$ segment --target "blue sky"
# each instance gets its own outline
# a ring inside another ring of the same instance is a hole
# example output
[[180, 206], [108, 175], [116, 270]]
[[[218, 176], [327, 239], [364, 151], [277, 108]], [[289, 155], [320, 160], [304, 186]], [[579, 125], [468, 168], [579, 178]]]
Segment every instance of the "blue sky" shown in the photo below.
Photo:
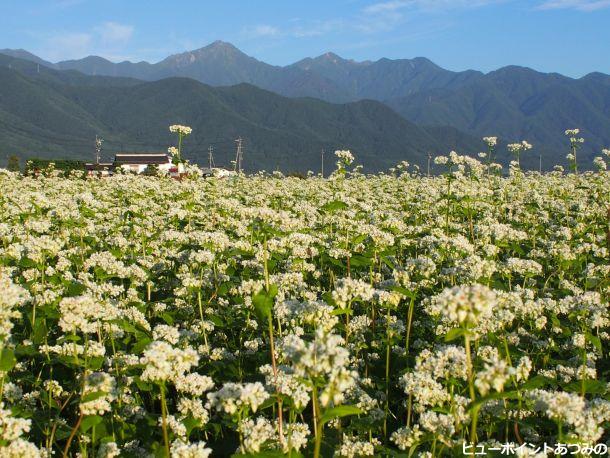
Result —
[[279, 0], [178, 0], [170, 1], [118, 0], [0, 0], [0, 48], [23, 48], [52, 61], [97, 54], [115, 61], [126, 60], [155, 62], [171, 54], [198, 48], [217, 40], [231, 42], [248, 54], [272, 64], [283, 65], [332, 50], [343, 57], [359, 60], [424, 56], [444, 67], [454, 70], [474, 69], [488, 71], [510, 64], [523, 65], [547, 72], [554, 71], [575, 77], [594, 71], [610, 72], [610, 0], [317, 0], [301, 1]]

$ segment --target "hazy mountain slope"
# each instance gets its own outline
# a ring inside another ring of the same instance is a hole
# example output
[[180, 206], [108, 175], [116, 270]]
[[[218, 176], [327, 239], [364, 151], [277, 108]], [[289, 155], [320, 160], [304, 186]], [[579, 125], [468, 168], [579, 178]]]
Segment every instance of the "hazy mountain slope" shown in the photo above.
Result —
[[58, 84], [68, 84], [106, 86], [110, 85], [114, 86], [139, 84], [142, 81], [131, 78], [124, 78], [104, 76], [90, 76], [74, 70], [61, 71], [57, 71], [30, 61], [6, 55], [0, 53], [0, 67], [19, 71], [22, 74], [46, 82], [54, 82]]
[[41, 58], [23, 49], [0, 49], [0, 54], [11, 57], [21, 59], [45, 66], [51, 68], [56, 68], [56, 64], [52, 63]]
[[544, 74], [520, 67], [508, 67], [486, 75], [480, 80], [452, 90], [442, 89], [425, 90], [407, 97], [388, 101], [388, 104], [408, 119], [419, 124], [448, 124], [474, 135], [499, 135], [506, 141], [527, 139], [548, 155], [552, 152], [559, 156], [565, 155], [567, 142], [563, 134], [565, 129], [579, 127], [587, 141], [582, 151], [588, 159], [610, 143], [610, 77], [598, 73], [576, 80], [554, 74]]
[[90, 75], [133, 78], [143, 80], [150, 80], [158, 78], [154, 66], [146, 62], [133, 63], [127, 61], [118, 63], [114, 63], [101, 57], [95, 56], [89, 56], [82, 59], [65, 61], [55, 64], [54, 68], [61, 70], [75, 70], [86, 75]]
[[[63, 72], [50, 71], [25, 75], [14, 68], [0, 67], [0, 155], [17, 152], [24, 156], [45, 155], [86, 158], [92, 155], [94, 136], [98, 134], [104, 137], [107, 156], [121, 149], [144, 151], [148, 150], [163, 151], [174, 141], [167, 128], [172, 123], [183, 123], [193, 126], [194, 132], [185, 145], [188, 158], [206, 163], [208, 144], [216, 144], [216, 162], [227, 165], [233, 156], [233, 141], [238, 135], [244, 138], [246, 149], [244, 165], [249, 169], [319, 170], [321, 149], [351, 148], [369, 172], [384, 169], [404, 160], [424, 164], [428, 151], [443, 153], [452, 148], [476, 152], [481, 146], [478, 139], [459, 133], [450, 138], [437, 137], [407, 121], [381, 103], [372, 101], [335, 105], [313, 99], [293, 99], [284, 97], [244, 84], [233, 87], [213, 88], [190, 79], [176, 78], [137, 84], [130, 80], [105, 78], [83, 76], [64, 78]], [[327, 170], [332, 166], [327, 159]]]
[[294, 97], [309, 96], [335, 102], [341, 102], [352, 100], [344, 91], [329, 80], [314, 73], [305, 71], [292, 67], [280, 67], [267, 64], [245, 54], [229, 43], [218, 41], [203, 48], [170, 56], [154, 65], [146, 62], [133, 63], [129, 62], [113, 63], [101, 57], [90, 56], [83, 59], [66, 61], [52, 64], [53, 68], [65, 70], [76, 70], [85, 74], [127, 77], [150, 81], [158, 80], [170, 77], [187, 77], [214, 86], [228, 86], [244, 83], [248, 83], [287, 96]]
[[[65, 70], [76, 70], [85, 74], [128, 77], [151, 81], [175, 76], [188, 77], [213, 86], [225, 86], [247, 83], [290, 97], [310, 96], [333, 102], [355, 101], [368, 98], [381, 101], [392, 98], [404, 96], [420, 90], [438, 87], [453, 87], [481, 76], [478, 71], [452, 72], [441, 68], [425, 58], [393, 60], [383, 59], [376, 62], [357, 62], [343, 59], [331, 52], [313, 59], [305, 59], [292, 65], [284, 67], [270, 65], [247, 55], [229, 43], [218, 41], [196, 50], [173, 55], [155, 64], [144, 62], [135, 63], [127, 62], [114, 63], [97, 56], [89, 56], [82, 59], [65, 61], [54, 64], [46, 63], [51, 68]], [[22, 50], [8, 50], [16, 56], [41, 63], [45, 61]]]
[[[525, 139], [535, 144], [537, 150], [530, 154], [530, 165], [538, 161], [538, 154], [544, 155], [544, 163], [550, 165], [564, 158], [566, 145], [563, 133], [566, 128], [580, 127], [587, 140], [581, 157], [587, 160], [610, 144], [609, 113], [609, 98], [610, 76], [596, 73], [577, 80], [556, 74], [547, 74], [516, 66], [506, 67], [487, 74], [474, 71], [454, 72], [446, 70], [423, 58], [358, 62], [344, 59], [332, 53], [305, 59], [286, 67], [272, 66], [246, 55], [230, 44], [218, 41], [201, 49], [172, 56], [156, 64], [123, 62], [115, 64], [99, 57], [50, 64], [23, 50], [11, 50], [11, 54], [43, 64], [34, 66], [37, 72], [46, 64], [54, 68], [73, 69], [89, 74], [131, 77], [150, 81], [175, 76], [183, 76], [216, 86], [222, 86], [247, 83], [290, 97], [308, 96], [339, 103], [368, 99], [382, 101], [410, 121], [420, 125], [446, 125], [475, 136], [497, 135], [506, 142]], [[105, 84], [102, 79], [85, 84]], [[62, 79], [80, 77], [64, 75]]]
[[24, 141], [30, 148], [30, 153], [44, 153], [47, 147], [56, 152], [61, 150], [57, 147], [60, 143], [69, 149], [76, 140], [86, 137], [94, 137], [97, 131], [103, 129], [103, 125], [85, 110], [76, 105], [69, 99], [38, 81], [29, 78], [16, 71], [0, 67], [0, 133], [0, 147], [3, 151], [12, 152], [17, 152]]
[[426, 89], [435, 88], [447, 88], [456, 87], [481, 77], [483, 73], [472, 71], [454, 72], [443, 69], [426, 58], [404, 59], [395, 60], [381, 59], [375, 62], [359, 62], [344, 59], [331, 52], [315, 58], [304, 59], [293, 66], [325, 77], [345, 90], [352, 99], [359, 99], [368, 98], [381, 101], [404, 96]]

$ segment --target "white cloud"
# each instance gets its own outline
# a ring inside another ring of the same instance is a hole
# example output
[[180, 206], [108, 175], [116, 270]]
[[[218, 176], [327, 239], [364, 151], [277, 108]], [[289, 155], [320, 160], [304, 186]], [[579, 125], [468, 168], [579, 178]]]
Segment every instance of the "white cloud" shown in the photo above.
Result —
[[364, 9], [365, 13], [373, 14], [382, 13], [390, 11], [395, 11], [404, 8], [413, 4], [414, 2], [411, 0], [394, 0], [396, 1], [381, 2], [370, 5]]
[[388, 32], [396, 29], [410, 18], [419, 13], [441, 13], [449, 10], [456, 9], [477, 8], [485, 6], [507, 2], [512, 0], [388, 0], [384, 1], [372, 3], [362, 9], [361, 13], [354, 22], [354, 28], [362, 33], [372, 34], [380, 32]]
[[353, 28], [359, 32], [369, 34], [373, 34], [383, 32], [390, 32], [396, 28], [405, 21], [405, 16], [397, 11], [389, 10], [381, 14], [372, 14], [366, 17], [361, 18], [352, 24]]
[[125, 49], [132, 37], [134, 30], [134, 26], [109, 21], [98, 25], [85, 32], [76, 32], [59, 30], [41, 37], [42, 47], [35, 51], [39, 54], [52, 61], [71, 59], [79, 59], [89, 55], [98, 55], [113, 60], [123, 60], [129, 56], [125, 56]]
[[432, 10], [441, 10], [453, 8], [468, 8], [479, 7], [502, 2], [507, 0], [392, 0], [388, 1], [374, 3], [366, 7], [363, 11], [368, 14], [384, 14], [390, 12], [396, 12], [403, 9]]
[[270, 25], [262, 24], [247, 28], [246, 31], [247, 34], [252, 37], [271, 37], [276, 36], [281, 34], [280, 30], [276, 27]]
[[[495, 4], [505, 3], [515, 0], [384, 0], [371, 3], [353, 14], [342, 17], [324, 20], [304, 21], [299, 18], [294, 18], [288, 22], [296, 23], [292, 26], [280, 27], [268, 25], [260, 25], [244, 28], [244, 34], [253, 38], [285, 37], [302, 38], [308, 38], [343, 33], [360, 33], [370, 35], [394, 31], [398, 29], [408, 21], [413, 19], [415, 14], [424, 12], [429, 13], [438, 13], [453, 9], [477, 8]], [[610, 0], [596, 0], [600, 1], [610, 1]]]
[[554, 9], [571, 9], [588, 12], [594, 11], [610, 7], [610, 0], [548, 0], [539, 6], [539, 9], [549, 10]]
[[254, 38], [290, 37], [299, 38], [313, 37], [325, 35], [333, 32], [345, 29], [346, 23], [341, 19], [334, 19], [323, 21], [319, 20], [308, 22], [304, 25], [300, 19], [296, 19], [290, 22], [298, 24], [288, 27], [282, 28], [270, 25], [259, 25], [243, 28], [243, 32], [247, 37]]
[[332, 19], [330, 20], [313, 22], [306, 25], [299, 25], [290, 30], [290, 35], [299, 38], [303, 38], [320, 36], [345, 29], [345, 21], [338, 19]]
[[127, 43], [133, 35], [134, 27], [132, 26], [109, 21], [102, 24], [94, 29], [101, 39], [102, 43], [111, 45]]

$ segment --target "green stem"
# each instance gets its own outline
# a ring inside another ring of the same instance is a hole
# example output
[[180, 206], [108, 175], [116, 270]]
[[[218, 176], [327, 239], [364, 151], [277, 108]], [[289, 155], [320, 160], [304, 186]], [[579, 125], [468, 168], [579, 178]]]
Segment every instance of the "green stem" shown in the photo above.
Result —
[[390, 376], [390, 337], [389, 333], [390, 313], [390, 307], [387, 307], [386, 326], [386, 343], [385, 386], [385, 393], [386, 397], [385, 408], [385, 414], [383, 426], [384, 433], [384, 437], [387, 441], [387, 421], [389, 413], [389, 398]]
[[[475, 403], [476, 397], [474, 383], [473, 368], [472, 363], [470, 341], [470, 337], [467, 333], [464, 337], [465, 343], [466, 360], [467, 368], [467, 372], [469, 388], [469, 394], [471, 399], [471, 403]], [[476, 446], [476, 430], [477, 424], [478, 408], [473, 409], [471, 425], [470, 440], [473, 446]]]
[[414, 294], [411, 298], [409, 306], [407, 321], [406, 341], [405, 348], [405, 353], [408, 359], [408, 355], [410, 346], [410, 339], [412, 322], [414, 306], [415, 296]]
[[318, 399], [318, 395], [317, 388], [314, 383], [312, 391], [312, 397], [314, 409], [315, 431], [314, 453], [313, 458], [320, 458], [320, 452], [323, 433], [323, 426], [321, 421], [320, 408]]
[[179, 138], [178, 155], [178, 160], [180, 163], [181, 159], [181, 155], [182, 143], [183, 137], [182, 133], [179, 133]]
[[167, 427], [167, 409], [165, 393], [165, 385], [160, 383], [161, 399], [162, 421], [162, 426], [164, 442], [166, 452], [166, 456], [169, 458], [170, 454], [169, 439]]

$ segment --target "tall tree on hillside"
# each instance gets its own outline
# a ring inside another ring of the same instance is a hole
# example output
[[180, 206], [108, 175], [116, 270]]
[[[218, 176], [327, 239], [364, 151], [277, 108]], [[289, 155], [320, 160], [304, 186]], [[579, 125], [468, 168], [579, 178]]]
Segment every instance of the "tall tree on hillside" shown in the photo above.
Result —
[[14, 154], [10, 156], [9, 155], [8, 161], [7, 168], [9, 171], [16, 172], [20, 172], [20, 160], [18, 156]]

